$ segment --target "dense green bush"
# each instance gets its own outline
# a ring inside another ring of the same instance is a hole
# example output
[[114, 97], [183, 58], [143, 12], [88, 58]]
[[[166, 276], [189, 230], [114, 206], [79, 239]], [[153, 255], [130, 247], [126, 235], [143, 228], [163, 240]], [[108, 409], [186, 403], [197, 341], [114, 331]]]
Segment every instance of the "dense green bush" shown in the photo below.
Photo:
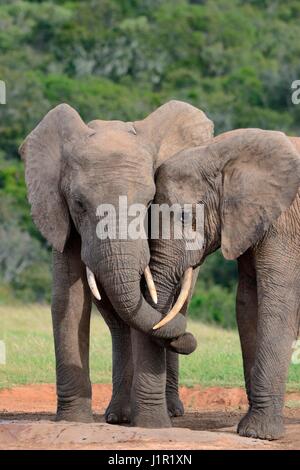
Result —
[[199, 282], [194, 295], [191, 301], [189, 309], [189, 314], [192, 318], [200, 320], [204, 322], [217, 324], [225, 328], [236, 328], [235, 313], [235, 289], [230, 289], [217, 285], [210, 287], [205, 286], [203, 283]]
[[237, 277], [237, 263], [234, 261], [226, 261], [219, 250], [207, 258], [204, 263], [200, 268], [199, 276], [195, 291], [189, 307], [189, 316], [196, 319], [209, 323], [215, 323], [225, 328], [236, 328], [235, 311], [236, 283]]
[[[47, 0], [0, 0], [0, 80], [5, 80], [7, 87], [7, 106], [0, 106], [0, 296], [6, 299], [10, 296], [32, 301], [49, 299], [50, 257], [49, 248], [36, 230], [30, 218], [23, 175], [23, 168], [17, 153], [17, 148], [24, 138], [50, 108], [63, 101], [67, 102], [77, 109], [85, 120], [97, 118], [134, 120], [142, 117], [167, 100], [174, 98], [187, 101], [204, 110], [215, 122], [216, 133], [238, 127], [258, 127], [280, 129], [293, 134], [299, 132], [300, 106], [293, 106], [291, 100], [291, 82], [300, 78], [300, 2], [296, 0], [277, 1], [209, 0]], [[202, 270], [202, 281], [191, 308], [194, 315], [213, 319], [225, 325], [231, 325], [230, 315], [236, 273], [232, 263], [226, 263], [218, 253], [207, 260]]]

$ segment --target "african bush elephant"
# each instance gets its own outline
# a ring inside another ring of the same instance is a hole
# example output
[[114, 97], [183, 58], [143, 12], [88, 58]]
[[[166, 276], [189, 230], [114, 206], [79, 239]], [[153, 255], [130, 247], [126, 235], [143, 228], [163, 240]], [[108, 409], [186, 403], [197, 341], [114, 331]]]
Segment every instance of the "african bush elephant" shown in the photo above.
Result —
[[[204, 207], [204, 243], [195, 250], [186, 250], [185, 240], [151, 240], [151, 269], [162, 309], [169, 311], [169, 302], [183, 276], [187, 281], [192, 270], [201, 265], [206, 257], [220, 247], [225, 258], [238, 260], [239, 279], [237, 294], [237, 319], [243, 358], [245, 381], [249, 404], [248, 412], [238, 425], [238, 433], [242, 436], [275, 439], [283, 435], [283, 424], [282, 411], [284, 402], [285, 384], [292, 351], [292, 342], [299, 335], [300, 316], [300, 139], [290, 138], [280, 132], [250, 129], [232, 131], [214, 138], [210, 144], [182, 151], [172, 157], [159, 168], [156, 180], [156, 203], [171, 205], [176, 202], [182, 205], [202, 203]], [[164, 324], [180, 310], [180, 305], [175, 306], [160, 324]], [[180, 225], [184, 214], [173, 222]], [[195, 224], [194, 216], [191, 216], [190, 224]]]
[[[62, 104], [51, 110], [25, 140], [20, 149], [20, 153], [25, 162], [25, 175], [33, 219], [42, 234], [53, 247], [53, 280], [52, 313], [55, 346], [58, 402], [57, 420], [92, 421], [91, 386], [89, 375], [89, 337], [91, 305], [93, 301], [103, 316], [111, 332], [113, 348], [113, 393], [105, 418], [110, 424], [130, 420], [130, 393], [134, 404], [132, 423], [144, 426], [159, 426], [169, 422], [166, 403], [167, 394], [170, 413], [180, 406], [173, 370], [178, 366], [174, 353], [170, 352], [168, 387], [165, 389], [163, 356], [165, 344], [174, 351], [188, 352], [194, 348], [193, 336], [185, 333], [186, 322], [182, 314], [159, 332], [151, 328], [163, 317], [146, 302], [142, 294], [143, 272], [154, 296], [148, 264], [150, 256], [147, 239], [131, 240], [116, 238], [99, 239], [96, 233], [98, 221], [97, 208], [100, 204], [112, 204], [118, 213], [118, 198], [126, 195], [128, 206], [135, 202], [148, 206], [155, 194], [154, 173], [164, 161], [179, 150], [207, 142], [212, 137], [213, 125], [203, 112], [186, 103], [171, 100], [141, 121], [129, 122], [95, 120], [86, 125], [75, 110], [66, 104]], [[148, 351], [151, 338], [157, 338], [158, 343], [153, 346], [157, 354], [142, 367], [142, 363], [132, 357], [132, 346], [139, 359], [139, 350]]]

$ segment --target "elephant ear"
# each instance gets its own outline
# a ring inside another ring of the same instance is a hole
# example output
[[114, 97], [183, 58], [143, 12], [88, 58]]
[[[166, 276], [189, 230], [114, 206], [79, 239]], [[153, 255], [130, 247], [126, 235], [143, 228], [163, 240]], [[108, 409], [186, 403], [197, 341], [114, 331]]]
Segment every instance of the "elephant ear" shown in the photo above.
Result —
[[42, 234], [55, 249], [62, 252], [70, 231], [70, 219], [67, 206], [61, 191], [61, 173], [66, 147], [72, 146], [78, 137], [95, 133], [85, 125], [76, 111], [67, 104], [60, 104], [48, 113], [38, 125], [27, 137], [18, 151], [25, 163], [25, 176], [28, 192], [28, 198], [31, 205], [31, 214], [36, 225]]
[[214, 131], [214, 126], [212, 121], [203, 112], [190, 104], [179, 101], [173, 100], [159, 107], [159, 108], [142, 121], [135, 122], [134, 124], [137, 132], [137, 136], [141, 136], [151, 147], [151, 153], [155, 156], [154, 165], [155, 170], [167, 159], [176, 153], [187, 148], [200, 145], [207, 143], [212, 139]]
[[221, 205], [221, 246], [224, 257], [228, 259], [235, 259], [245, 252], [249, 247], [256, 243], [276, 220], [292, 203], [295, 198], [300, 185], [300, 155], [285, 134], [273, 131], [251, 130], [242, 130], [244, 131], [231, 132], [228, 138], [210, 146], [210, 150], [218, 156], [221, 160], [226, 162], [223, 168], [223, 193]]

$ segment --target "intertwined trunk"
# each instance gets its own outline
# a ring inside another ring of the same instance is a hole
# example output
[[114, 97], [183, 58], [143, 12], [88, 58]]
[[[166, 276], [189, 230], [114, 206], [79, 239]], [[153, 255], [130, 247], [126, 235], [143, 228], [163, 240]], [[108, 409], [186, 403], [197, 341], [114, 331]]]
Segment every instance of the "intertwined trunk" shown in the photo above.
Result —
[[146, 252], [145, 245], [132, 241], [108, 241], [102, 243], [101, 249], [100, 260], [97, 265], [96, 276], [117, 313], [124, 321], [132, 327], [138, 330], [151, 335], [157, 338], [166, 339], [176, 338], [184, 333], [186, 325], [185, 319], [182, 315], [178, 315], [174, 320], [164, 327], [158, 330], [153, 330], [154, 325], [158, 323], [162, 318], [161, 314], [145, 301], [141, 291], [141, 276], [148, 262], [148, 255]]

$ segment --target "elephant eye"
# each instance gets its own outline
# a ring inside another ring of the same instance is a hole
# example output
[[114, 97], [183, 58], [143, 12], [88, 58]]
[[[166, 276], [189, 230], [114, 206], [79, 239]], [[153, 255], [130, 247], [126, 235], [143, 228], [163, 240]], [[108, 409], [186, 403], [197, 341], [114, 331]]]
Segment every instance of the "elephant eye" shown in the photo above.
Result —
[[75, 199], [76, 205], [80, 210], [84, 210], [84, 205], [82, 201], [78, 199]]

